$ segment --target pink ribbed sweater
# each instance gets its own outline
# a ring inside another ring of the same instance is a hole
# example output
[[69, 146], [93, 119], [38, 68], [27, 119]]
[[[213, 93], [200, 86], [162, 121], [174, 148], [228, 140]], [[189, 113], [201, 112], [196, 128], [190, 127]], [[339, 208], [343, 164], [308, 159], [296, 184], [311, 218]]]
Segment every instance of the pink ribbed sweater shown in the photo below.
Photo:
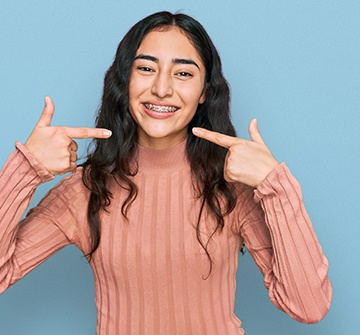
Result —
[[[185, 142], [163, 152], [139, 147], [139, 171], [134, 180], [139, 188], [139, 194], [130, 211], [128, 223], [122, 216], [120, 209], [126, 194], [115, 182], [111, 186], [113, 199], [108, 211], [101, 214], [101, 243], [91, 263], [95, 279], [98, 335], [141, 334], [167, 335], [186, 334], [206, 335], [219, 334], [238, 335], [244, 333], [240, 321], [234, 313], [234, 305], [238, 257], [242, 239], [261, 271], [272, 303], [298, 321], [311, 323], [319, 320], [327, 313], [331, 299], [331, 287], [327, 274], [328, 264], [315, 235], [302, 201], [300, 187], [285, 165], [281, 163], [255, 191], [243, 184], [238, 184], [238, 206], [227, 218], [224, 230], [212, 238], [208, 248], [215, 264], [208, 280], [202, 279], [209, 269], [209, 261], [196, 238], [195, 227], [199, 205], [191, 184], [191, 171], [185, 157]], [[37, 186], [52, 177], [26, 150], [21, 144], [17, 143], [18, 148], [9, 158], [0, 175], [0, 293], [65, 245], [73, 243], [85, 253], [89, 252], [89, 233], [86, 216], [89, 193], [81, 181], [81, 169], [63, 179], [19, 225], [19, 220], [27, 207]], [[207, 238], [213, 221], [205, 215], [202, 224], [202, 237]]]

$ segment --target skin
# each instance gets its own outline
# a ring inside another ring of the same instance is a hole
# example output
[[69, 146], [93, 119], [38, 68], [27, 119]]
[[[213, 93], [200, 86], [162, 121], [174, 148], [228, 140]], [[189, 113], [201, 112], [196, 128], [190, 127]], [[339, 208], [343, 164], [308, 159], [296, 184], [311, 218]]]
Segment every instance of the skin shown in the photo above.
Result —
[[[188, 38], [180, 29], [176, 27], [166, 31], [152, 31], [144, 39], [137, 52], [130, 79], [129, 91], [130, 111], [138, 125], [140, 145], [160, 150], [168, 148], [178, 144], [186, 139], [188, 125], [195, 113], [198, 105], [204, 102], [206, 98], [204, 87], [205, 69], [200, 57]], [[44, 110], [38, 122], [25, 145], [31, 154], [52, 174], [62, 174], [76, 170], [77, 145], [73, 138], [100, 138], [105, 139], [111, 136], [111, 131], [105, 129], [87, 128], [55, 127], [50, 125], [54, 112], [54, 105], [50, 97], [46, 97]], [[201, 128], [193, 128], [194, 135], [228, 149], [224, 165], [224, 178], [229, 182], [240, 182], [255, 188], [261, 183], [272, 170], [276, 168], [279, 164], [266, 145], [258, 129], [257, 120], [253, 119], [250, 123], [249, 128], [250, 140], [228, 136]], [[146, 104], [177, 107], [176, 113], [161, 113], [147, 109]]]
[[76, 153], [78, 147], [76, 143], [73, 139], [98, 138], [107, 138], [111, 136], [111, 131], [106, 129], [94, 128], [85, 128], [61, 127], [51, 126], [51, 121], [54, 114], [55, 107], [51, 98], [47, 96], [45, 99], [45, 106], [38, 122], [24, 145], [27, 149], [37, 160], [41, 164], [53, 175], [62, 174], [74, 171], [76, 167], [77, 154]]
[[[177, 145], [187, 138], [187, 127], [196, 112], [199, 103], [204, 102], [205, 98], [204, 90], [205, 68], [201, 59], [196, 50], [187, 37], [179, 28], [175, 27], [165, 31], [152, 31], [146, 35], [137, 51], [130, 78], [129, 93], [129, 104], [131, 114], [138, 125], [139, 137], [139, 145], [156, 149], [164, 149]], [[159, 113], [145, 108], [147, 104], [176, 107], [178, 109], [173, 113]]]
[[228, 149], [224, 165], [224, 177], [227, 182], [240, 182], [255, 188], [260, 185], [271, 171], [276, 168], [279, 164], [270, 151], [263, 140], [258, 128], [257, 119], [253, 119], [249, 125], [250, 140], [228, 136], [220, 133], [207, 130], [203, 128], [193, 128], [192, 131], [194, 135], [214, 143], [227, 149]]

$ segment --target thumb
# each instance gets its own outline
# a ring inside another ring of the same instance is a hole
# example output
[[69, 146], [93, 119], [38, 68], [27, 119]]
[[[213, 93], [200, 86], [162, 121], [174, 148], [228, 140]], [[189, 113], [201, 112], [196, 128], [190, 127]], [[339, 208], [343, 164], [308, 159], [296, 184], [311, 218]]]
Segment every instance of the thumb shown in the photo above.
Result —
[[55, 110], [54, 104], [50, 96], [45, 96], [45, 105], [39, 120], [37, 124], [37, 127], [51, 126], [50, 125], [54, 112], [54, 108]]
[[265, 144], [259, 131], [258, 127], [258, 123], [256, 118], [252, 119], [249, 125], [249, 129], [248, 130], [252, 141], [261, 144]]

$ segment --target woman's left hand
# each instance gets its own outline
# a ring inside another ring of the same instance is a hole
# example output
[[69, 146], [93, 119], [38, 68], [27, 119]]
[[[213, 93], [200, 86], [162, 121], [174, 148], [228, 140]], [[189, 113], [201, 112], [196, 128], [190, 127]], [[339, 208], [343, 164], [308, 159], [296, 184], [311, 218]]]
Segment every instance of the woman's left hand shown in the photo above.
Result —
[[199, 137], [214, 143], [229, 150], [225, 159], [224, 168], [224, 177], [227, 182], [240, 182], [255, 188], [266, 178], [269, 173], [279, 165], [279, 163], [274, 157], [263, 140], [257, 126], [257, 120], [253, 119], [250, 123], [249, 128], [249, 133], [252, 140], [247, 140], [240, 138], [233, 137], [216, 132], [210, 131], [203, 128], [193, 128], [193, 134]]

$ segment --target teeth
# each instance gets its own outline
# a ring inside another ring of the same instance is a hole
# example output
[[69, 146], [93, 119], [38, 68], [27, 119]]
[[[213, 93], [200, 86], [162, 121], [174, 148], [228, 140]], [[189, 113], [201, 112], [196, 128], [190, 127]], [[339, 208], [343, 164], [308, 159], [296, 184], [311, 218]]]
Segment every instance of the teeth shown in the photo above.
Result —
[[163, 113], [174, 113], [178, 108], [170, 106], [161, 106], [150, 104], [144, 104], [147, 109], [152, 110], [156, 112]]

